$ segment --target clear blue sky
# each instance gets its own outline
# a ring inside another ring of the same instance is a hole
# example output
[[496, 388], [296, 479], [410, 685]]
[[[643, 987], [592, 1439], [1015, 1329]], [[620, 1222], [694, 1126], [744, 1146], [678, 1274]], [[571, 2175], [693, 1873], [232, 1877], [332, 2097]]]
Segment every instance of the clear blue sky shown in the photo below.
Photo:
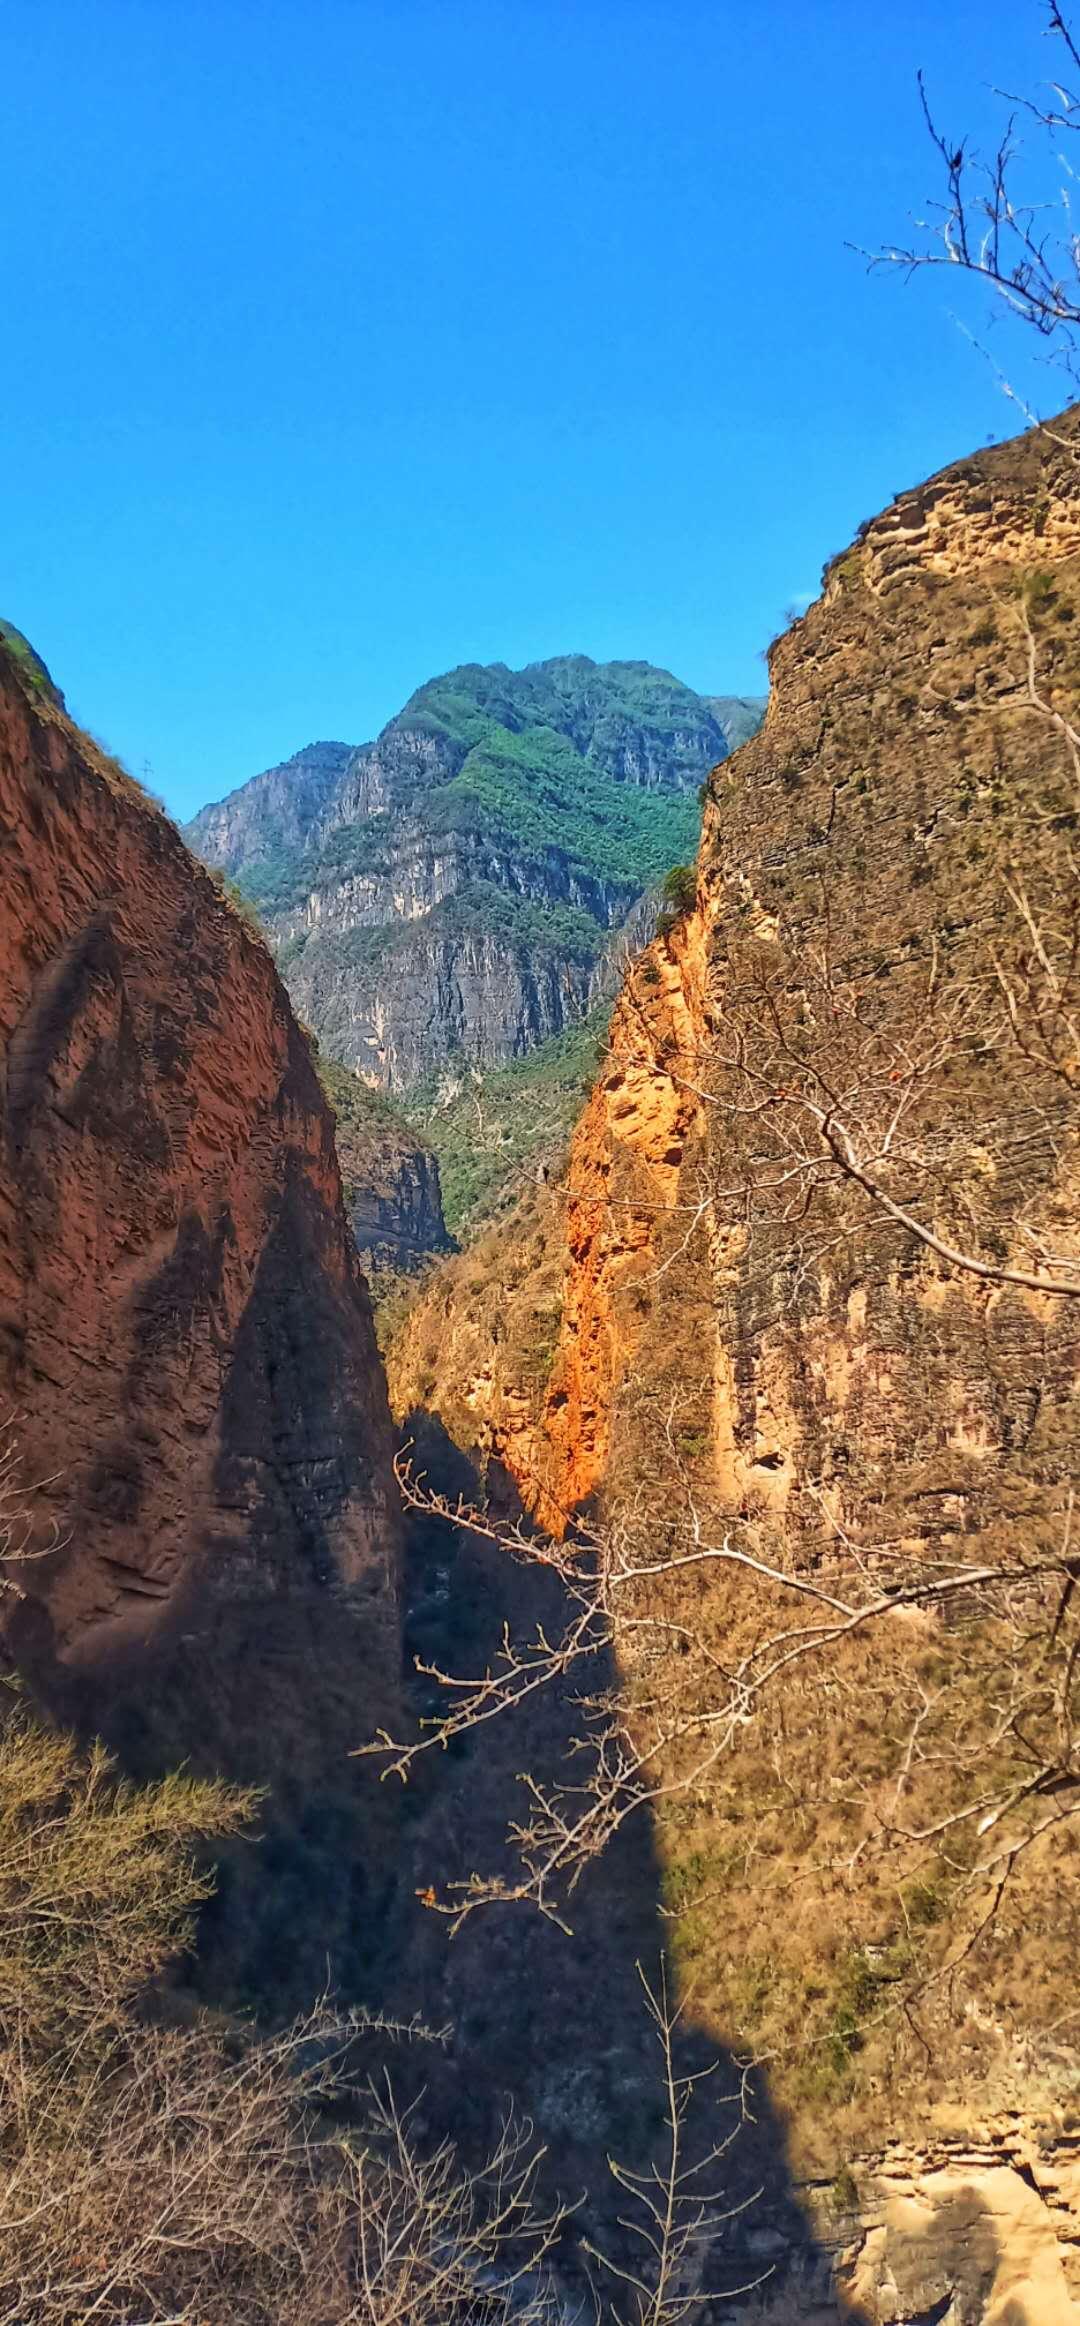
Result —
[[871, 279], [843, 245], [898, 235], [933, 183], [913, 86], [921, 62], [950, 122], [987, 120], [986, 82], [1027, 83], [1055, 65], [1031, 0], [443, 0], [6, 0], [0, 12], [0, 212], [4, 219], [0, 608], [39, 646], [79, 716], [182, 814], [317, 736], [365, 740], [425, 677], [465, 659], [523, 661], [562, 651], [651, 658], [704, 690], [761, 691], [760, 651], [792, 600], [815, 592], [823, 560], [895, 491], [1016, 422], [950, 315], [964, 306], [953, 278]]

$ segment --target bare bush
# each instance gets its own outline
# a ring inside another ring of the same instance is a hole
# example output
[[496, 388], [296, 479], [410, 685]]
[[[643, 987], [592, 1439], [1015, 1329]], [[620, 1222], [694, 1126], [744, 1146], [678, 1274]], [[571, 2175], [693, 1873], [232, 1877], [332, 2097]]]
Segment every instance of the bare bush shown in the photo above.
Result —
[[320, 2007], [276, 2037], [178, 2012], [176, 2001], [149, 1983], [190, 1936], [193, 1912], [212, 1886], [191, 1845], [233, 1830], [250, 1813], [252, 1798], [178, 1776], [140, 1790], [121, 1783], [99, 1748], [88, 1754], [12, 1711], [0, 1736], [0, 2318], [6, 2326], [68, 2326], [93, 2318], [105, 2325], [244, 2326], [434, 2326], [434, 2321], [544, 2319], [552, 2302], [542, 2265], [558, 2226], [533, 2204], [538, 2158], [526, 2127], [508, 2123], [483, 2168], [467, 2172], [448, 2145], [425, 2155], [388, 2084], [364, 2080], [365, 2045], [428, 2032]]
[[943, 129], [935, 117], [922, 73], [917, 77], [923, 116], [939, 164], [941, 191], [915, 221], [913, 239], [872, 254], [871, 264], [897, 267], [908, 274], [945, 267], [955, 269], [984, 287], [1004, 314], [1033, 331], [1049, 357], [1075, 387], [1080, 381], [1080, 248], [1074, 217], [1075, 170], [1070, 141], [1080, 129], [1080, 48], [1059, 0], [1046, 0], [1043, 29], [1051, 41], [1050, 77], [1030, 95], [998, 91], [1004, 111], [994, 148], [982, 152], [967, 135]]
[[432, 2326], [447, 2319], [544, 2319], [553, 2303], [541, 2269], [557, 2223], [540, 2218], [533, 2201], [537, 2162], [526, 2129], [508, 2125], [482, 2171], [466, 2172], [449, 2144], [424, 2155], [388, 2089], [356, 2089], [348, 2062], [367, 2028], [320, 2011], [273, 2040], [234, 2039], [231, 2051], [211, 2030], [141, 2027], [100, 2050], [88, 2077], [67, 2057], [34, 2070], [16, 2048], [6, 2051], [0, 2087], [8, 2132], [0, 2156], [0, 2317], [7, 2326], [46, 2326], [86, 2319], [202, 2322], [204, 2326], [326, 2326]]

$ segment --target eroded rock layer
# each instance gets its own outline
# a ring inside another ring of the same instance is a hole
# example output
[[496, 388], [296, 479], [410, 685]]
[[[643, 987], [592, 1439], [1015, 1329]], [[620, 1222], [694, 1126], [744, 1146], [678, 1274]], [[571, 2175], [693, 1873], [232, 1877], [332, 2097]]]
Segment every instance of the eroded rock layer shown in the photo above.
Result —
[[21, 1571], [20, 1637], [60, 1665], [100, 1662], [217, 1602], [338, 1595], [384, 1623], [394, 1612], [397, 1531], [388, 1416], [365, 1288], [346, 1227], [330, 1113], [267, 951], [190, 856], [166, 818], [68, 722], [57, 701], [0, 650], [0, 803], [4, 872], [0, 954], [0, 1095], [0, 1399], [14, 1414], [25, 1479], [36, 1482], [35, 1531], [52, 1515], [61, 1547]]
[[[1070, 1539], [1080, 1379], [1076, 994], [1080, 740], [1080, 414], [1076, 412], [906, 493], [827, 569], [823, 596], [774, 648], [765, 728], [711, 776], [694, 907], [632, 965], [564, 1177], [434, 1277], [390, 1357], [395, 1402], [438, 1414], [459, 1445], [512, 1475], [525, 1501], [556, 1531], [584, 1507], [630, 1528], [646, 1564], [704, 1541], [800, 1577], [942, 1573], [963, 1563], [1031, 1562]], [[1076, 2316], [1075, 1984], [1080, 1908], [1066, 1814], [1025, 1822], [1001, 1775], [1018, 1740], [1006, 1709], [1055, 1652], [1049, 1626], [1037, 1647], [996, 1603], [984, 1667], [956, 1619], [904, 1611], [831, 1664], [796, 1664], [691, 1786], [700, 1699], [668, 1724], [683, 1790], [655, 1807], [671, 1943], [698, 2010], [738, 2050], [767, 2059], [800, 2179], [839, 2217], [829, 2265], [864, 2319], [1038, 2320]], [[649, 1605], [708, 1700], [774, 1618], [746, 1569], [704, 1561], [654, 1588]], [[665, 1652], [615, 1624], [629, 1704], [666, 1703]], [[820, 2289], [776, 2287], [762, 2315], [833, 2315]], [[954, 1846], [941, 1822], [981, 1781], [991, 1806]], [[1077, 1783], [1066, 1754], [1051, 1787], [1066, 1813]]]

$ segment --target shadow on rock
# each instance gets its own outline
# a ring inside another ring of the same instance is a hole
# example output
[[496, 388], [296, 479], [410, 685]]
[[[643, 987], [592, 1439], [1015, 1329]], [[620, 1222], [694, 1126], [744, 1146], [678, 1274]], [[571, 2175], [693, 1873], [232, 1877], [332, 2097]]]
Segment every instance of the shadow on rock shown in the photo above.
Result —
[[[633, 2210], [612, 2179], [609, 2158], [638, 2173], [664, 2151], [667, 2119], [662, 2056], [642, 1985], [659, 1986], [666, 1942], [655, 1841], [647, 1813], [631, 1819], [579, 1881], [569, 1907], [570, 1934], [526, 1904], [480, 1907], [451, 1937], [447, 1919], [417, 1901], [479, 1874], [514, 1873], [505, 1835], [524, 1805], [519, 1772], [565, 1779], [570, 1744], [581, 1728], [580, 1692], [605, 1689], [616, 1676], [611, 1659], [544, 1689], [522, 1706], [422, 1760], [410, 1785], [419, 1805], [403, 1840], [401, 1880], [386, 1932], [384, 1999], [397, 2011], [421, 2005], [428, 2019], [452, 2027], [447, 2052], [423, 2063], [422, 2113], [432, 2133], [450, 2132], [472, 2162], [484, 2154], [508, 2106], [531, 2121], [544, 2147], [546, 2190], [570, 2208], [564, 2275], [574, 2277], [574, 2248], [585, 2238], [616, 2259], [633, 2258], [621, 2217]], [[857, 2321], [862, 2317], [836, 2287], [835, 2255], [815, 2237], [793, 2186], [784, 2134], [760, 2077], [749, 2080], [687, 2011], [680, 2019], [675, 2042], [676, 2072], [700, 2077], [687, 2127], [691, 2153], [700, 2155], [731, 2138], [719, 2172], [730, 2217], [721, 2227], [710, 2264], [711, 2319]], [[407, 1558], [406, 1657], [466, 1675], [482, 1673], [497, 1653], [504, 1626], [522, 1640], [543, 1624], [554, 1637], [567, 1612], [559, 1579], [431, 1516], [418, 1516], [411, 1530]], [[474, 1488], [475, 1477], [437, 1421], [415, 1414], [406, 1430], [431, 1485], [453, 1498]], [[418, 1714], [446, 1707], [435, 1683], [414, 1681]]]

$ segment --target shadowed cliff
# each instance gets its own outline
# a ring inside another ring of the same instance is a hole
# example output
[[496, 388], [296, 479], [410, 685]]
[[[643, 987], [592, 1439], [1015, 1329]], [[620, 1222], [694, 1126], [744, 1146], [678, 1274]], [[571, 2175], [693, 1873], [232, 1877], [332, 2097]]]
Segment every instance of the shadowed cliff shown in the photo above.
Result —
[[[73, 727], [37, 670], [0, 643], [0, 818], [5, 856], [0, 944], [0, 1406], [12, 1415], [24, 1480], [34, 1486], [35, 1557], [12, 1575], [22, 1598], [9, 1601], [8, 1649], [53, 1711], [105, 1732], [144, 1771], [183, 1761], [281, 1784], [270, 1819], [296, 1824], [329, 1761], [339, 1766], [364, 1707], [388, 1709], [397, 1687], [397, 1604], [400, 1528], [386, 1397], [368, 1298], [345, 1219], [330, 1110], [266, 949], [132, 780]], [[306, 1943], [318, 1958], [321, 1926], [314, 1913]], [[356, 1779], [340, 1815], [359, 1816]]]
[[[399, 2014], [422, 2008], [430, 2023], [448, 2027], [446, 2049], [424, 2057], [410, 2086], [408, 2062], [394, 2062], [401, 2090], [414, 2091], [426, 2135], [450, 2134], [472, 2162], [487, 2151], [508, 2106], [530, 2122], [545, 2154], [540, 2187], [569, 2211], [558, 2260], [561, 2287], [591, 2315], [582, 2247], [589, 2242], [622, 2266], [639, 2266], [645, 2251], [626, 2226], [638, 2217], [611, 2175], [610, 2160], [639, 2173], [667, 2152], [665, 2066], [648, 2013], [643, 1981], [682, 2008], [673, 2043], [675, 2073], [701, 2077], [687, 2123], [687, 2158], [724, 2144], [725, 2152], [703, 2185], [720, 2192], [707, 2272], [717, 2319], [863, 2326], [863, 2312], [845, 2293], [838, 2265], [850, 2235], [843, 2194], [823, 2187], [814, 2221], [793, 2184], [785, 2128], [770, 2099], [767, 2075], [748, 2070], [682, 1996], [652, 1820], [646, 1811], [633, 1819], [569, 1893], [552, 1898], [567, 1928], [526, 1904], [484, 1904], [454, 1929], [439, 1905], [456, 1902], [473, 1876], [513, 1882], [520, 1867], [507, 1833], [525, 1810], [522, 1771], [544, 1786], [572, 1781], [580, 1727], [581, 1672], [536, 1694], [518, 1715], [495, 1720], [418, 1762], [403, 1792], [397, 1879], [383, 1934], [381, 2002]], [[416, 1664], [472, 1675], [496, 1665], [503, 1637], [559, 1636], [571, 1612], [558, 1578], [441, 1519], [414, 1514], [407, 1534], [403, 1678], [413, 1722], [446, 1711], [447, 1696]], [[433, 1487], [452, 1498], [475, 1491], [476, 1477], [433, 1417], [415, 1412], [407, 1423], [416, 1463]], [[589, 1693], [621, 1685], [613, 1654], [603, 1651], [589, 1665]], [[517, 1506], [508, 1478], [499, 1493], [508, 1513]]]

